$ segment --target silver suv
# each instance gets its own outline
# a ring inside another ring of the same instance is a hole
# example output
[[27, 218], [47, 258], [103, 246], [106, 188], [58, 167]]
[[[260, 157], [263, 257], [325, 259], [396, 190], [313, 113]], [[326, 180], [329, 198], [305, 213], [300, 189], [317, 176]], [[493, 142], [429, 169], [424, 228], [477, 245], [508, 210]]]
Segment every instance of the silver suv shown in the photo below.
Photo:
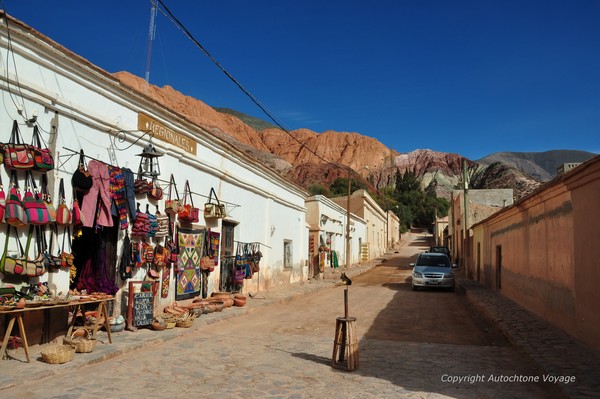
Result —
[[413, 267], [412, 276], [412, 289], [415, 290], [419, 288], [445, 288], [453, 291], [455, 287], [455, 279], [453, 271], [454, 266], [451, 264], [447, 255], [443, 253], [424, 252], [419, 254], [416, 261], [409, 265]]

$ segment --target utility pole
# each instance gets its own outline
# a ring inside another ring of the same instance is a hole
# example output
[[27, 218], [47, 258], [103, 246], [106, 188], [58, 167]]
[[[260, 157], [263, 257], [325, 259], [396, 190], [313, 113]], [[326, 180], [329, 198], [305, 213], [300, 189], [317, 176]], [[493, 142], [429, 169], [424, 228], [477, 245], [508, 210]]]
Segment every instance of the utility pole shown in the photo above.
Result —
[[464, 236], [463, 249], [465, 273], [466, 272], [468, 276], [467, 268], [469, 267], [469, 253], [470, 249], [469, 240], [468, 214], [468, 192], [467, 169], [467, 164], [466, 159], [463, 159], [463, 183], [464, 191], [463, 189], [464, 208], [463, 212], [464, 212], [463, 222]]
[[147, 49], [146, 67], [145, 74], [145, 81], [149, 84], [150, 68], [151, 59], [152, 45], [153, 41], [155, 37], [156, 27], [156, 23], [157, 7], [155, 1], [151, 1], [151, 12], [149, 29]]
[[349, 269], [351, 260], [350, 253], [350, 208], [351, 200], [350, 202], [351, 190], [351, 180], [350, 178], [351, 174], [351, 170], [348, 166], [348, 178], [347, 197], [346, 212], [347, 210], [346, 221], [346, 242], [345, 267]]

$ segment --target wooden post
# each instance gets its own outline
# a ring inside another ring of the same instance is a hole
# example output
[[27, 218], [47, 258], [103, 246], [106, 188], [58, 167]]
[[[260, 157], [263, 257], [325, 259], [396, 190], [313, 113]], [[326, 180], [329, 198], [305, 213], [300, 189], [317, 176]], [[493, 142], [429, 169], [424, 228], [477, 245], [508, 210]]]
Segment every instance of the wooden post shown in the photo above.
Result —
[[344, 292], [344, 310], [345, 308], [344, 315], [345, 319], [348, 319], [349, 312], [348, 305], [348, 286], [346, 286]]

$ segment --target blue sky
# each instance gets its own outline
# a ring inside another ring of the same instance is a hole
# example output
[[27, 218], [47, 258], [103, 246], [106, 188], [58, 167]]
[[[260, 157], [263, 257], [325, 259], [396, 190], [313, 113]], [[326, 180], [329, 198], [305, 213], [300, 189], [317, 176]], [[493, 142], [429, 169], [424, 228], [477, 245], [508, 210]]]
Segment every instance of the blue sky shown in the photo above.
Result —
[[[457, 153], [474, 160], [497, 151], [543, 151], [555, 149], [575, 149], [600, 153], [600, 0], [460, 0], [450, 1], [418, 0], [312, 0], [294, 1], [280, 0], [184, 1], [162, 0], [169, 9], [226, 70], [251, 93], [289, 130], [305, 127], [318, 132], [329, 130], [354, 132], [373, 137], [400, 153], [425, 148], [439, 151]], [[109, 72], [128, 71], [141, 77], [145, 75], [150, 11], [150, 0], [100, 1], [1, 0], [0, 4], [7, 12]], [[230, 108], [267, 120], [267, 116], [159, 11], [150, 67], [150, 82], [158, 86], [169, 85], [212, 106]]]

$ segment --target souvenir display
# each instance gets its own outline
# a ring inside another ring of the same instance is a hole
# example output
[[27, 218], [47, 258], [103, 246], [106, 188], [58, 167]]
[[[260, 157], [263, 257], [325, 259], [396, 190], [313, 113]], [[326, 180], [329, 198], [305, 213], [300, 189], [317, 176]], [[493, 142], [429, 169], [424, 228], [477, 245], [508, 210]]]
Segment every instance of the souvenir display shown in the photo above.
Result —
[[91, 188], [93, 184], [93, 179], [88, 171], [83, 150], [80, 150], [79, 154], [79, 158], [78, 167], [73, 174], [71, 182], [72, 182], [72, 187], [77, 191], [87, 192]]
[[161, 200], [163, 197], [163, 191], [159, 184], [158, 179], [154, 178], [151, 183], [151, 187], [149, 190], [147, 194], [149, 199], [156, 200]]
[[28, 223], [35, 225], [43, 225], [50, 222], [50, 216], [44, 200], [38, 190], [32, 175], [30, 171], [26, 171], [26, 188], [23, 200], [23, 205]]
[[54, 160], [51, 151], [43, 141], [37, 124], [33, 127], [33, 132], [31, 148], [34, 160], [33, 170], [34, 169], [42, 172], [46, 172], [54, 169]]
[[[170, 177], [169, 189], [167, 197], [165, 201], [165, 212], [168, 214], [177, 214], [183, 210], [183, 205], [180, 200], [177, 188], [172, 173]], [[174, 199], [172, 195], [173, 191], [176, 194]]]
[[1, 175], [0, 176], [0, 223], [4, 223], [5, 219], [4, 218], [5, 214], [6, 202], [6, 196], [2, 182]]
[[195, 297], [199, 295], [201, 288], [201, 271], [199, 262], [203, 254], [206, 229], [191, 229], [179, 227], [177, 234], [177, 239], [179, 251], [177, 267], [176, 284], [176, 300], [181, 300]]
[[56, 220], [56, 216], [57, 212], [54, 206], [52, 197], [48, 191], [48, 183], [47, 176], [45, 173], [41, 175], [41, 187], [40, 192], [47, 208], [48, 212], [50, 216], [50, 223], [55, 222]]
[[17, 179], [16, 172], [12, 170], [11, 175], [11, 187], [9, 191], [8, 198], [6, 199], [5, 216], [5, 220], [9, 225], [17, 227], [24, 227], [27, 223], [27, 217], [25, 213]]
[[[204, 206], [204, 215], [205, 219], [218, 218], [222, 218], [226, 217], [226, 209], [225, 205], [220, 202], [213, 188], [211, 188], [209, 195], [208, 202]], [[213, 203], [213, 197], [216, 202]]]
[[[199, 220], [199, 209], [194, 206], [192, 195], [189, 185], [189, 181], [186, 181], [184, 190], [183, 201], [183, 209], [178, 214], [178, 220], [185, 223], [197, 223]], [[188, 196], [190, 202], [187, 204]]]
[[72, 219], [71, 210], [66, 203], [65, 193], [64, 188], [64, 182], [61, 177], [59, 185], [59, 196], [58, 200], [59, 202], [58, 206], [56, 210], [56, 224], [63, 226], [71, 224], [71, 217]]
[[14, 120], [11, 135], [9, 141], [3, 145], [3, 151], [4, 163], [7, 169], [20, 170], [32, 169], [35, 163], [31, 145], [24, 143], [16, 120]]
[[[7, 227], [4, 251], [0, 260], [0, 272], [11, 275], [34, 277], [41, 276], [46, 272], [45, 263], [43, 259], [38, 257], [37, 259], [31, 261], [28, 257], [28, 251], [30, 247], [34, 226], [30, 226], [30, 227], [26, 249], [24, 250], [18, 236], [15, 226], [8, 225]], [[18, 244], [19, 256], [8, 256], [7, 253], [11, 230], [15, 230], [15, 238]]]

